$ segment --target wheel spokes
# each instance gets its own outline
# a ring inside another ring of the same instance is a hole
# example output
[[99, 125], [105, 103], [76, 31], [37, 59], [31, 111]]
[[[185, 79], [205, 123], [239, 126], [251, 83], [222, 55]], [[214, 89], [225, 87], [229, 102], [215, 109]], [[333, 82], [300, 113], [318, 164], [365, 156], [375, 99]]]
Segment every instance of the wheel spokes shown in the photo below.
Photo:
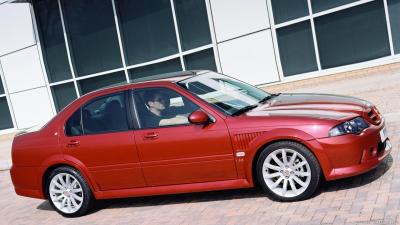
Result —
[[311, 173], [309, 172], [302, 172], [296, 171], [293, 173], [297, 176], [306, 177], [311, 176]]
[[73, 197], [71, 198], [71, 202], [74, 207], [75, 208], [79, 207], [79, 205]]
[[281, 178], [278, 178], [278, 180], [274, 182], [273, 186], [272, 184], [272, 189], [276, 188], [281, 182], [284, 178], [283, 177], [279, 177]]
[[63, 187], [67, 186], [66, 185], [65, 181], [63, 179], [62, 175], [60, 174], [58, 175], [57, 176], [57, 177]]
[[273, 165], [268, 163], [268, 165], [267, 163], [265, 167], [272, 170], [279, 171], [281, 170], [281, 167]]
[[278, 164], [278, 166], [282, 167], [283, 169], [284, 165], [283, 162], [279, 159], [278, 159], [276, 155], [272, 155], [273, 160]]
[[83, 199], [83, 198], [79, 196], [74, 193], [71, 193], [71, 197], [79, 201], [82, 201]]
[[287, 185], [288, 181], [289, 180], [285, 179], [283, 185], [282, 192], [282, 196], [285, 196], [287, 191]]
[[294, 169], [297, 169], [307, 164], [307, 162], [305, 161], [303, 161], [299, 163], [294, 166]]
[[269, 178], [273, 178], [279, 176], [281, 176], [281, 172], [277, 172], [269, 174], [268, 174], [264, 177]]
[[297, 182], [297, 183], [303, 187], [304, 187], [308, 185], [296, 176], [293, 176], [293, 180]]
[[297, 189], [294, 183], [293, 179], [289, 179], [289, 183], [292, 191], [293, 191], [296, 196], [297, 194]]
[[294, 166], [294, 162], [297, 156], [297, 152], [294, 152], [292, 156], [291, 157], [289, 164], [290, 166]]
[[50, 181], [57, 187], [60, 189], [61, 189], [64, 187], [55, 180]]

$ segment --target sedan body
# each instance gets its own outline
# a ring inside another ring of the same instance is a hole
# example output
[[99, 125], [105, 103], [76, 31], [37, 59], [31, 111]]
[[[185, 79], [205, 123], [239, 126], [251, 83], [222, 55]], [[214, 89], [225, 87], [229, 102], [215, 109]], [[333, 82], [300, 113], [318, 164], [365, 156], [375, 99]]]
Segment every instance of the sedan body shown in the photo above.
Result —
[[321, 179], [331, 180], [361, 174], [376, 167], [390, 152], [391, 146], [385, 130], [385, 122], [376, 107], [366, 101], [350, 97], [316, 94], [270, 94], [230, 77], [208, 71], [186, 71], [181, 73], [163, 75], [163, 79], [108, 88], [90, 93], [74, 101], [39, 130], [22, 132], [14, 138], [12, 149], [13, 166], [10, 172], [16, 193], [23, 196], [48, 199], [57, 211], [65, 216], [80, 216], [86, 214], [95, 199], [100, 199], [155, 195], [254, 187], [258, 182], [271, 198], [283, 201], [295, 201], [310, 197], [315, 191]]

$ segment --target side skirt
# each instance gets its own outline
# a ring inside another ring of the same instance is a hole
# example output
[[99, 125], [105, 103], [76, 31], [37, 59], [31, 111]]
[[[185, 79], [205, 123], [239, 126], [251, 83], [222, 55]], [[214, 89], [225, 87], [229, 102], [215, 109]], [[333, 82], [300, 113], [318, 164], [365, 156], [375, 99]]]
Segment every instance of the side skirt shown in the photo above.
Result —
[[209, 182], [189, 184], [184, 184], [163, 186], [151, 187], [147, 187], [128, 189], [117, 190], [103, 191], [99, 191], [94, 193], [96, 199], [103, 199], [122, 198], [131, 197], [148, 196], [161, 195], [174, 194], [196, 192], [200, 192], [221, 190], [230, 189], [249, 188], [254, 186], [245, 179], [238, 179], [234, 180], [229, 180], [223, 181]]

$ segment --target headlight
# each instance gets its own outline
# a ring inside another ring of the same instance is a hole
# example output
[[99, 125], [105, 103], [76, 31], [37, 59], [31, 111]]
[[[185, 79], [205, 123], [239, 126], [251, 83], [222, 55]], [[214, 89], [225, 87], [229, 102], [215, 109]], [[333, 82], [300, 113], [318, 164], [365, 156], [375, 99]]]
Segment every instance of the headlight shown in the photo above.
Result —
[[330, 136], [336, 136], [348, 134], [359, 134], [365, 129], [369, 127], [368, 123], [362, 118], [360, 117], [358, 117], [351, 120], [350, 120], [338, 125], [330, 130], [329, 135]]

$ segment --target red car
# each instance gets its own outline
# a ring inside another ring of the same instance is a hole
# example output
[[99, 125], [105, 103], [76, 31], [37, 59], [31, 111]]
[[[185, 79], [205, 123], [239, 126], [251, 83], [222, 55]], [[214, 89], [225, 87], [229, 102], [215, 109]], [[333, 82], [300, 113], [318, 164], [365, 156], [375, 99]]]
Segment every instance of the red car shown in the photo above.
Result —
[[351, 97], [317, 94], [270, 94], [233, 78], [209, 71], [187, 71], [150, 78], [159, 80], [124, 85], [96, 91], [83, 96], [69, 105], [40, 130], [21, 133], [14, 138], [12, 149], [13, 164], [11, 174], [16, 193], [23, 196], [47, 199], [56, 210], [64, 216], [71, 217], [84, 215], [97, 199], [104, 199], [255, 187], [258, 183], [272, 199], [283, 201], [294, 201], [309, 198], [316, 190], [321, 180], [332, 180], [361, 174], [376, 167], [390, 152], [391, 145], [386, 133], [384, 120], [376, 108], [369, 102]]

